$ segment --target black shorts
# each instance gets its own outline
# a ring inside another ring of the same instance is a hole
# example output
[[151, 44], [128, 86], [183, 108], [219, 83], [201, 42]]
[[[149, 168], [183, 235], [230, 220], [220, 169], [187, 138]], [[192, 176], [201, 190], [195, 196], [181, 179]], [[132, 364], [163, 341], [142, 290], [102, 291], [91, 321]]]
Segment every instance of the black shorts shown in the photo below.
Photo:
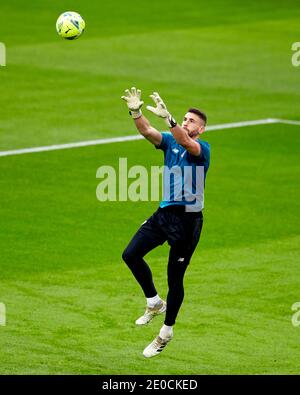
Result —
[[191, 257], [199, 241], [203, 223], [203, 216], [202, 212], [185, 212], [185, 206], [174, 205], [163, 208], [159, 208], [148, 220], [143, 223], [137, 233], [145, 240], [151, 241], [158, 245], [160, 245], [167, 241], [171, 248], [177, 251], [178, 254], [187, 258]]

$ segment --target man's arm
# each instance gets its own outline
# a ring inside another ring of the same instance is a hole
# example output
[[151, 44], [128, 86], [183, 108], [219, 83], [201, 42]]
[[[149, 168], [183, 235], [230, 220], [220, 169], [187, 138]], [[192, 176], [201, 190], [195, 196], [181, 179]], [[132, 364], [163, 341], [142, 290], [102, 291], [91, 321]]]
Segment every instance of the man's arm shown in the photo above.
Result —
[[195, 156], [200, 156], [201, 152], [201, 147], [199, 143], [194, 140], [188, 135], [187, 131], [178, 125], [177, 125], [173, 127], [170, 127], [170, 131], [171, 131], [177, 143], [181, 145], [183, 147], [190, 153]]
[[150, 123], [142, 114], [141, 108], [143, 104], [143, 101], [141, 101], [141, 91], [136, 89], [135, 87], [132, 87], [130, 91], [127, 88], [125, 91], [125, 95], [121, 98], [126, 101], [130, 114], [133, 119], [138, 130], [144, 137], [154, 145], [159, 146], [162, 140], [162, 136], [161, 133], [151, 126]]
[[142, 117], [136, 118], [134, 120], [135, 124], [139, 132], [149, 141], [156, 146], [160, 146], [162, 139], [162, 134], [153, 127], [151, 126], [149, 120], [148, 122], [147, 118], [142, 115], [140, 116]]
[[179, 126], [175, 120], [170, 113], [169, 113], [165, 104], [156, 91], [150, 96], [156, 104], [156, 107], [148, 106], [147, 105], [147, 109], [156, 115], [164, 119], [169, 128], [173, 135], [177, 143], [184, 147], [188, 152], [195, 156], [199, 156], [201, 153], [201, 149], [200, 144], [191, 138], [188, 134], [186, 130]]

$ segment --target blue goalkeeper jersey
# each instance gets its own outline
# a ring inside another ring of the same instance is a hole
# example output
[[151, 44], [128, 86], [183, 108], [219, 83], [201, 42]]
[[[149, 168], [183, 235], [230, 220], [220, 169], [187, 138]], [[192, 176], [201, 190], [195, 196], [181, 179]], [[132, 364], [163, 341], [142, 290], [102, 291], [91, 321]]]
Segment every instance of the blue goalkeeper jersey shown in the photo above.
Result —
[[210, 145], [206, 142], [199, 139], [195, 140], [201, 146], [201, 154], [198, 156], [191, 155], [187, 150], [177, 143], [171, 132], [162, 132], [162, 139], [161, 144], [155, 148], [163, 150], [164, 154], [163, 183], [163, 199], [160, 203], [161, 208], [172, 205], [186, 205], [186, 211], [196, 212], [202, 210], [204, 206], [204, 188], [206, 176], [210, 162]]

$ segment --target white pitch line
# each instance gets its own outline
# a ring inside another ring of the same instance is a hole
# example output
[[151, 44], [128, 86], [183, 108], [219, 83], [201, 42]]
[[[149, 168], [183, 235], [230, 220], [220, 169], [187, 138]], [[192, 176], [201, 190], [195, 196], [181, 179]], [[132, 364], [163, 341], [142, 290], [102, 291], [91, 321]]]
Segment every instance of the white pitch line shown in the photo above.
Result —
[[279, 119], [278, 118], [278, 123], [287, 124], [296, 125], [300, 125], [300, 121], [289, 120]]
[[120, 142], [136, 140], [143, 139], [143, 136], [139, 135], [134, 135], [130, 136], [125, 136], [113, 138], [109, 138], [94, 140], [83, 141], [79, 142], [69, 143], [57, 145], [45, 146], [29, 148], [20, 149], [7, 151], [0, 151], [0, 156], [7, 156], [16, 155], [39, 152], [59, 150], [66, 149], [75, 148], [105, 144], [116, 142]]
[[267, 119], [248, 121], [246, 121], [231, 123], [222, 124], [209, 126], [206, 129], [206, 131], [221, 130], [226, 129], [243, 127], [247, 126], [258, 125], [270, 124], [275, 123], [279, 123], [278, 119], [271, 118], [267, 118]]
[[[144, 137], [138, 134], [136, 135], [125, 136], [110, 138], [106, 138], [102, 139], [77, 142], [55, 145], [36, 147], [20, 149], [4, 151], [0, 151], [0, 157], [32, 153], [50, 151], [75, 148], [98, 145], [105, 144], [138, 140], [144, 139]], [[285, 120], [270, 118], [265, 119], [222, 124], [209, 126], [205, 129], [208, 131], [220, 130], [243, 127], [257, 125], [281, 123], [297, 125], [300, 125], [300, 121]]]

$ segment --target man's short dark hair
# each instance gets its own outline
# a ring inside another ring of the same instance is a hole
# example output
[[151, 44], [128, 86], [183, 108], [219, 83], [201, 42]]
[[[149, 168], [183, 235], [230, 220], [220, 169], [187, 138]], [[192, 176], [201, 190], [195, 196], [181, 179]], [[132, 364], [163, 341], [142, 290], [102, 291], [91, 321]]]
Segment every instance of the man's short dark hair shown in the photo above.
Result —
[[196, 108], [190, 108], [188, 111], [188, 112], [193, 113], [197, 115], [204, 121], [204, 125], [206, 125], [207, 121], [207, 117], [205, 113], [200, 110]]

